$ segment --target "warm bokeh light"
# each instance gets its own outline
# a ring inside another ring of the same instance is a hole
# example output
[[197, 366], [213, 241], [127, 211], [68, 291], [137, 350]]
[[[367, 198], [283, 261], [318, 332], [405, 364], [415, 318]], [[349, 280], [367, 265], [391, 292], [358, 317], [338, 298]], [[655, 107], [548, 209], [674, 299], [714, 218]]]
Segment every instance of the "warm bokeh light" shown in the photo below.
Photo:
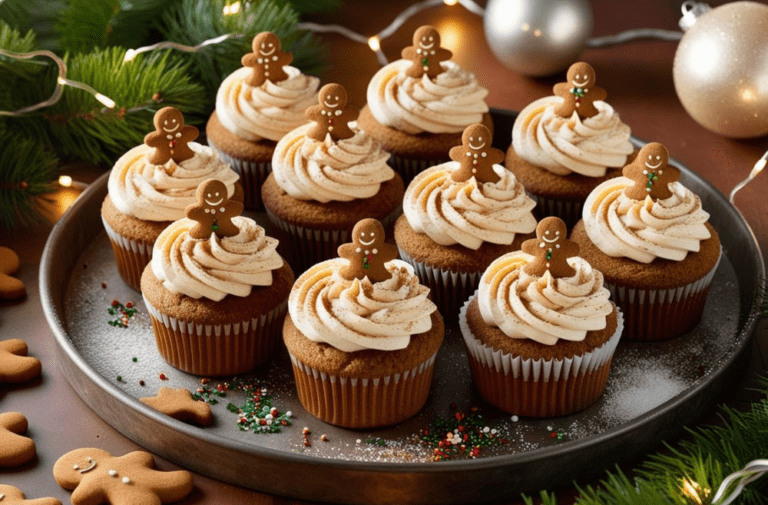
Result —
[[115, 102], [111, 99], [100, 93], [96, 93], [95, 96], [96, 99], [107, 107], [111, 109], [115, 107]]
[[445, 19], [436, 26], [440, 36], [442, 47], [451, 50], [455, 55], [462, 50], [462, 46], [466, 46], [467, 41], [463, 39], [463, 34], [467, 32], [467, 28], [460, 19]]
[[444, 3], [447, 5], [452, 6], [457, 4], [458, 2], [458, 0], [444, 0]]
[[368, 39], [368, 44], [369, 46], [374, 52], [379, 51], [380, 47], [380, 41], [378, 37], [374, 36]]
[[128, 49], [125, 54], [124, 61], [126, 62], [130, 61], [134, 59], [136, 55], [136, 51], [133, 49]]
[[71, 177], [67, 175], [64, 175], [60, 176], [58, 181], [60, 185], [64, 187], [68, 187], [72, 186], [73, 181]]
[[226, 15], [232, 15], [238, 13], [240, 10], [241, 5], [239, 1], [229, 5], [224, 6], [223, 10], [223, 14]]
[[682, 494], [688, 498], [694, 503], [701, 505], [703, 504], [703, 498], [707, 498], [710, 493], [710, 489], [702, 489], [699, 484], [690, 480], [686, 478], [682, 478]]

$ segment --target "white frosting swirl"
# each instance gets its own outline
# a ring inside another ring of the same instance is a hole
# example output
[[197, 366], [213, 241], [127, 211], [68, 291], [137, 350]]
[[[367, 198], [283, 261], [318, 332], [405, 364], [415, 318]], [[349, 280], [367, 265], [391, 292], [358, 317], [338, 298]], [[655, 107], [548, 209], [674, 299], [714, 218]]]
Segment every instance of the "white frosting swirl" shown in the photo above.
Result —
[[559, 175], [567, 175], [573, 172], [590, 177], [603, 177], [609, 167], [622, 167], [626, 164], [627, 158], [633, 151], [633, 147], [629, 140], [631, 132], [629, 127], [620, 120], [618, 113], [605, 101], [595, 101], [594, 105], [600, 111], [597, 115], [590, 118], [581, 119], [576, 112], [569, 118], [563, 118], [554, 113], [554, 109], [564, 100], [560, 97], [550, 96], [536, 100], [522, 110], [514, 123], [512, 135], [514, 149], [518, 156], [534, 165], [548, 170]]
[[276, 239], [266, 236], [264, 230], [251, 219], [241, 216], [232, 217], [232, 223], [240, 229], [237, 236], [220, 238], [213, 233], [209, 239], [193, 239], [187, 231], [197, 223], [187, 218], [174, 222], [164, 230], [155, 242], [151, 264], [152, 272], [170, 292], [183, 294], [196, 299], [202, 296], [217, 302], [229, 294], [244, 297], [250, 294], [253, 286], [268, 286], [272, 284], [272, 271], [283, 267], [283, 260], [275, 250], [278, 244]]
[[458, 244], [476, 251], [484, 241], [499, 244], [511, 244], [517, 233], [532, 233], [536, 227], [536, 221], [531, 212], [537, 204], [526, 194], [523, 186], [510, 171], [499, 165], [494, 165], [493, 169], [500, 177], [499, 182], [478, 184], [474, 176], [465, 182], [454, 182], [451, 178], [451, 173], [459, 168], [459, 162], [452, 161], [429, 168], [418, 174], [405, 191], [403, 209], [409, 224], [417, 233], [424, 233], [437, 243], [444, 246]]
[[299, 330], [312, 341], [326, 343], [343, 352], [353, 352], [366, 349], [385, 350], [389, 351], [402, 349], [408, 346], [411, 336], [431, 330], [431, 315], [437, 308], [427, 297], [430, 289], [421, 285], [411, 266], [401, 260], [392, 260], [385, 265], [393, 278], [373, 284], [366, 278], [347, 281], [338, 273], [347, 263], [346, 259], [336, 258], [315, 265], [297, 279], [289, 297], [288, 306], [291, 319]]
[[568, 264], [576, 270], [575, 276], [554, 279], [548, 271], [541, 277], [527, 274], [522, 268], [534, 257], [518, 251], [501, 256], [492, 263], [481, 278], [478, 295], [478, 302], [481, 315], [485, 323], [497, 327], [506, 335], [512, 338], [528, 338], [546, 345], [553, 345], [560, 339], [582, 342], [588, 331], [600, 330], [606, 327], [606, 318], [614, 309], [609, 299], [610, 293], [603, 285], [603, 275], [582, 258], [576, 257], [568, 258]]
[[631, 199], [624, 194], [624, 189], [635, 183], [624, 176], [603, 182], [592, 191], [585, 202], [583, 210], [583, 220], [589, 238], [599, 249], [609, 256], [630, 258], [641, 263], [649, 263], [658, 257], [678, 261], [683, 260], [689, 252], [698, 252], [701, 240], [709, 239], [711, 235], [705, 224], [710, 216], [702, 207], [700, 198], [677, 181], [668, 185], [673, 196], [654, 202], [649, 195], [642, 201]]
[[241, 139], [255, 142], [262, 139], [278, 141], [288, 132], [309, 121], [305, 116], [305, 110], [317, 102], [316, 92], [320, 81], [317, 77], [304, 75], [296, 67], [284, 66], [288, 79], [275, 83], [267, 79], [260, 87], [254, 87], [245, 82], [253, 70], [249, 67], [242, 67], [228, 76], [219, 87], [216, 98], [216, 114], [223, 127]]
[[178, 164], [172, 160], [163, 165], [153, 165], [146, 159], [155, 149], [142, 144], [133, 148], [119, 158], [112, 170], [108, 182], [109, 195], [116, 208], [124, 214], [148, 221], [174, 221], [185, 217], [185, 207], [196, 202], [196, 191], [199, 184], [205, 180], [213, 178], [222, 181], [227, 187], [228, 196], [232, 196], [239, 176], [228, 164], [222, 161], [213, 149], [190, 141], [189, 146], [195, 153], [193, 157]]
[[388, 126], [409, 134], [416, 134], [424, 132], [435, 133], [460, 133], [470, 124], [482, 122], [483, 114], [489, 110], [484, 100], [488, 93], [487, 89], [480, 86], [472, 73], [464, 70], [455, 63], [448, 61], [440, 63], [446, 70], [433, 81], [425, 74], [420, 78], [407, 77], [405, 70], [413, 63], [409, 60], [400, 59], [387, 65], [378, 71], [371, 80], [367, 89], [367, 103], [374, 118], [383, 125]]
[[272, 159], [272, 168], [277, 184], [291, 197], [302, 200], [313, 200], [325, 203], [329, 201], [348, 201], [368, 198], [377, 194], [382, 183], [395, 177], [395, 173], [387, 163], [390, 154], [382, 150], [381, 145], [356, 126], [356, 123], [349, 123], [355, 134], [352, 138], [333, 141], [328, 136], [325, 141], [318, 141], [305, 136], [314, 124], [304, 125], [290, 132], [278, 142]]

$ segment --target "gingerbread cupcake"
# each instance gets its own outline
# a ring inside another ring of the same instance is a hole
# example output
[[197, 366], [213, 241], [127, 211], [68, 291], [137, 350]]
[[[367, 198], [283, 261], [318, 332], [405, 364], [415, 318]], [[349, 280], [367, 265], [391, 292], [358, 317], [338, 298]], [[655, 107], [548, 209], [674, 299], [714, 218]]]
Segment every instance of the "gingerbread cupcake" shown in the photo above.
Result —
[[241, 203], [226, 198], [226, 185], [217, 180], [206, 180], [197, 189], [197, 202], [186, 208], [187, 217], [172, 224], [161, 233], [154, 246], [154, 254], [141, 279], [141, 289], [151, 320], [159, 352], [168, 363], [188, 373], [206, 376], [220, 376], [244, 373], [266, 362], [276, 349], [284, 316], [287, 309], [287, 298], [294, 280], [293, 272], [276, 251], [277, 241], [265, 235], [264, 229], [248, 218], [239, 215], [243, 207]]
[[209, 120], [206, 129], [208, 143], [240, 174], [245, 193], [245, 208], [255, 210], [263, 209], [260, 194], [261, 187], [271, 169], [271, 161], [277, 142], [290, 131], [308, 121], [303, 112], [315, 102], [319, 81], [317, 77], [304, 75], [300, 70], [289, 65], [294, 60], [290, 53], [282, 51], [280, 39], [272, 32], [261, 32], [253, 39], [252, 46], [253, 52], [242, 56], [243, 67], [234, 72], [223, 81], [216, 95], [216, 108]]
[[527, 191], [536, 197], [541, 216], [554, 215], [562, 218], [570, 228], [580, 218], [583, 201], [597, 185], [608, 179], [621, 175], [621, 168], [633, 157], [633, 147], [629, 140], [630, 128], [620, 120], [618, 113], [605, 101], [606, 91], [596, 85], [595, 70], [588, 63], [578, 62], [568, 69], [567, 82], [554, 85], [554, 96], [545, 97], [531, 103], [520, 112], [514, 124], [511, 145], [507, 152], [505, 164], [525, 186]]
[[536, 221], [532, 213], [535, 203], [526, 193], [523, 186], [510, 171], [499, 165], [504, 156], [503, 152], [490, 146], [491, 136], [487, 128], [479, 123], [468, 127], [462, 135], [461, 144], [451, 149], [449, 154], [452, 161], [429, 168], [417, 175], [407, 188], [403, 205], [404, 213], [397, 221], [395, 227], [395, 239], [403, 259], [413, 265], [422, 282], [430, 288], [433, 298], [444, 317], [455, 321], [461, 304], [475, 291], [482, 273], [493, 260], [506, 253], [519, 250], [522, 243], [535, 230]]
[[407, 183], [426, 168], [449, 161], [447, 155], [449, 150], [460, 143], [462, 133], [468, 125], [480, 122], [493, 131], [492, 122], [485, 99], [489, 91], [478, 84], [475, 76], [450, 60], [452, 53], [441, 46], [440, 35], [434, 27], [422, 26], [413, 35], [413, 45], [403, 49], [401, 59], [385, 66], [374, 75], [367, 89], [367, 105], [361, 111], [359, 123], [363, 129], [381, 143], [392, 156], [390, 163]]
[[415, 415], [427, 401], [436, 355], [444, 336], [443, 321], [428, 297], [428, 289], [421, 284], [409, 265], [396, 259], [397, 253], [395, 246], [385, 243], [384, 228], [377, 220], [364, 219], [354, 227], [351, 243], [339, 247], [340, 257], [325, 261], [309, 269], [297, 279], [289, 297], [289, 312], [284, 325], [283, 338], [292, 362], [300, 402], [310, 414], [328, 423], [349, 428], [371, 428], [395, 424]]
[[572, 237], [581, 247], [583, 257], [604, 273], [606, 284], [626, 318], [625, 340], [653, 341], [674, 338], [692, 330], [700, 321], [709, 287], [721, 257], [721, 248], [717, 231], [707, 222], [709, 214], [703, 210], [700, 198], [679, 182], [680, 171], [668, 163], [668, 151], [661, 143], [650, 143], [642, 148], [633, 163], [624, 167], [623, 176], [601, 183], [586, 199], [582, 220], [573, 228]]
[[387, 227], [391, 226], [401, 210], [404, 187], [402, 180], [387, 164], [388, 155], [380, 145], [356, 125], [357, 109], [347, 105], [346, 91], [339, 84], [328, 84], [321, 89], [317, 105], [307, 109], [306, 115], [313, 122], [293, 130], [278, 143], [273, 160], [273, 172], [262, 187], [262, 196], [268, 216], [281, 243], [281, 250], [293, 267], [300, 271], [320, 261], [334, 257], [336, 250], [340, 245], [349, 241], [349, 233], [358, 221], [367, 217], [378, 219]]
[[238, 182], [239, 176], [211, 148], [194, 142], [198, 135], [197, 128], [185, 124], [182, 113], [173, 107], [166, 107], [159, 110], [154, 117], [155, 131], [146, 135], [144, 144], [134, 147], [118, 159], [110, 174], [108, 185], [108, 194], [102, 205], [101, 216], [115, 255], [118, 271], [125, 282], [138, 291], [143, 268], [150, 262], [154, 242], [163, 230], [174, 221], [183, 218], [185, 208], [196, 201], [196, 190], [201, 182], [213, 177], [225, 183], [228, 197], [242, 201], [244, 191]]
[[550, 417], [567, 415], [584, 409], [596, 402], [605, 388], [614, 352], [622, 333], [622, 315], [611, 301], [601, 273], [578, 255], [580, 247], [566, 238], [566, 225], [560, 218], [550, 217], [541, 221], [536, 228], [536, 238], [524, 242], [522, 251], [507, 254], [494, 261], [482, 276], [478, 291], [461, 309], [460, 326], [467, 349], [473, 383], [484, 399], [496, 407], [512, 414], [535, 417]]

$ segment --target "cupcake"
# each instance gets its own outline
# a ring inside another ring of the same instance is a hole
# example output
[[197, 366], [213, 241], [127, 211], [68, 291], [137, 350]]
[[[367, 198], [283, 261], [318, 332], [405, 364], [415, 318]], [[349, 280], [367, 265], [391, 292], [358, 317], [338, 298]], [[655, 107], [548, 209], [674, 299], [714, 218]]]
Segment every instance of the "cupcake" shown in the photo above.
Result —
[[196, 202], [185, 209], [187, 217], [173, 223], [161, 233], [155, 244], [152, 260], [142, 274], [141, 289], [151, 320], [159, 352], [168, 363], [185, 372], [205, 376], [220, 376], [244, 373], [266, 362], [276, 350], [287, 305], [287, 300], [294, 278], [292, 270], [276, 252], [277, 241], [265, 235], [264, 229], [248, 218], [239, 215], [243, 204], [227, 199], [225, 184], [217, 180], [207, 180], [198, 187]]
[[338, 246], [349, 241], [349, 233], [358, 221], [367, 217], [377, 219], [390, 228], [401, 211], [404, 186], [402, 180], [387, 164], [388, 154], [382, 149], [381, 145], [356, 125], [357, 109], [348, 105], [345, 88], [337, 84], [328, 84], [321, 89], [317, 105], [307, 109], [306, 114], [313, 122], [289, 132], [277, 145], [273, 161], [273, 171], [262, 186], [262, 197], [269, 218], [281, 243], [281, 250], [293, 267], [301, 271], [318, 262], [334, 257]]
[[721, 248], [718, 234], [708, 222], [709, 214], [703, 210], [700, 198], [678, 182], [680, 171], [668, 164], [668, 151], [661, 143], [650, 143], [642, 148], [634, 162], [623, 169], [624, 176], [601, 183], [590, 195], [584, 205], [583, 220], [575, 226], [571, 238], [581, 246], [583, 257], [603, 272], [607, 286], [626, 317], [625, 339], [647, 341], [671, 339], [692, 330], [701, 318], [708, 290], [721, 256]]
[[499, 256], [518, 249], [536, 228], [536, 220], [531, 212], [536, 203], [526, 195], [525, 189], [512, 172], [497, 164], [504, 158], [503, 152], [490, 146], [491, 134], [485, 126], [476, 124], [468, 127], [463, 133], [460, 146], [456, 146], [450, 150], [451, 161], [429, 168], [417, 175], [407, 188], [403, 204], [404, 214], [397, 221], [395, 227], [395, 240], [403, 259], [413, 265], [422, 282], [430, 288], [433, 298], [444, 317], [455, 321], [461, 304], [475, 291], [483, 271]]
[[282, 51], [280, 39], [272, 32], [262, 32], [253, 39], [252, 46], [253, 52], [242, 57], [243, 67], [231, 74], [222, 83], [216, 95], [216, 108], [206, 125], [207, 142], [240, 174], [245, 193], [245, 208], [253, 210], [263, 209], [260, 194], [261, 187], [271, 169], [271, 161], [277, 142], [290, 131], [308, 122], [303, 112], [316, 101], [316, 94], [319, 84], [319, 78], [302, 74], [297, 68], [289, 66], [293, 59], [292, 54]]
[[608, 179], [620, 176], [621, 170], [633, 154], [633, 147], [629, 140], [630, 128], [620, 120], [618, 113], [605, 101], [606, 91], [596, 86], [595, 70], [587, 63], [579, 62], [569, 68], [566, 82], [554, 85], [554, 96], [545, 97], [531, 103], [520, 112], [515, 121], [512, 134], [512, 144], [507, 152], [505, 164], [536, 199], [542, 216], [554, 215], [563, 219], [569, 228], [580, 219], [583, 202], [596, 186]]
[[504, 255], [493, 262], [482, 276], [478, 291], [460, 310], [460, 328], [466, 345], [473, 383], [483, 398], [495, 407], [511, 414], [534, 417], [550, 417], [567, 415], [584, 409], [596, 402], [604, 391], [614, 352], [622, 333], [622, 314], [609, 299], [609, 291], [603, 287], [603, 275], [587, 261], [577, 256], [580, 247], [566, 238], [566, 225], [560, 218], [550, 217], [541, 221], [536, 228], [536, 238], [524, 242], [522, 250]]
[[242, 201], [243, 192], [238, 180], [239, 176], [209, 147], [193, 142], [199, 133], [195, 127], [185, 125], [181, 112], [172, 107], [165, 107], [157, 112], [154, 117], [155, 132], [149, 133], [145, 138], [145, 143], [133, 148], [118, 159], [110, 174], [108, 182], [108, 194], [101, 207], [102, 220], [113, 249], [119, 274], [130, 287], [139, 290], [140, 281], [143, 270], [150, 260], [155, 241], [163, 230], [174, 221], [184, 217], [185, 208], [196, 201], [195, 193], [200, 183], [209, 178], [216, 178], [225, 184], [228, 197]]
[[299, 277], [290, 293], [288, 314], [283, 330], [283, 338], [292, 362], [300, 402], [309, 413], [325, 422], [348, 428], [371, 428], [395, 424], [415, 415], [427, 401], [436, 355], [444, 336], [443, 321], [428, 297], [428, 289], [421, 285], [409, 265], [397, 259], [396, 247], [385, 242], [384, 227], [377, 220], [365, 219], [355, 225], [350, 243], [340, 246], [338, 258], [327, 260], [312, 267]]
[[485, 99], [489, 91], [479, 85], [474, 75], [450, 60], [452, 52], [441, 47], [440, 35], [434, 27], [422, 26], [413, 35], [413, 45], [403, 49], [401, 59], [385, 66], [374, 75], [367, 89], [367, 104], [360, 113], [359, 124], [369, 134], [379, 141], [392, 156], [390, 163], [407, 183], [425, 168], [449, 161], [446, 155], [450, 149], [460, 143], [462, 131], [472, 123], [483, 123], [492, 131], [492, 122]]

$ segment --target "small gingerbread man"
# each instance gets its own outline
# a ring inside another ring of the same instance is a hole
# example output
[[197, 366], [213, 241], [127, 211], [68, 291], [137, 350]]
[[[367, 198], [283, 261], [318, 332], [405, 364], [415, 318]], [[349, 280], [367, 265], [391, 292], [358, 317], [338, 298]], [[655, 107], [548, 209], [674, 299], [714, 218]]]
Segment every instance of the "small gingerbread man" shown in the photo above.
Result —
[[196, 239], [208, 239], [213, 232], [220, 238], [236, 236], [240, 230], [231, 222], [232, 218], [240, 215], [243, 210], [243, 203], [228, 199], [226, 184], [216, 179], [207, 179], [198, 186], [196, 194], [197, 202], [186, 207], [185, 212], [187, 217], [198, 222], [189, 231], [189, 235]]
[[25, 499], [24, 493], [18, 488], [14, 486], [0, 484], [0, 504], [5, 505], [62, 505], [60, 501], [55, 498], [51, 498]]
[[337, 249], [340, 257], [347, 259], [349, 263], [341, 272], [342, 277], [348, 280], [368, 278], [372, 283], [384, 281], [391, 278], [391, 273], [385, 268], [385, 263], [398, 257], [398, 251], [396, 246], [385, 243], [385, 235], [383, 225], [377, 220], [370, 218], [359, 221], [352, 231], [352, 243], [344, 244]]
[[261, 32], [253, 38], [252, 45], [253, 52], [243, 56], [241, 60], [243, 66], [252, 68], [252, 72], [245, 82], [251, 86], [255, 87], [260, 86], [267, 80], [276, 83], [289, 78], [288, 74], [282, 69], [293, 61], [293, 57], [291, 53], [281, 51], [281, 41], [273, 32]]
[[536, 229], [536, 239], [526, 240], [522, 245], [522, 251], [535, 257], [535, 259], [524, 267], [525, 272], [531, 275], [543, 276], [548, 270], [553, 278], [570, 277], [577, 273], [567, 262], [567, 259], [578, 255], [579, 247], [577, 243], [567, 239], [566, 234], [567, 230], [564, 221], [556, 217], [548, 217], [539, 222]]
[[594, 105], [593, 101], [604, 100], [607, 96], [607, 92], [602, 88], [595, 86], [596, 80], [596, 75], [592, 66], [584, 62], [577, 62], [570, 66], [567, 75], [567, 83], [557, 83], [553, 89], [555, 95], [562, 97], [564, 101], [554, 109], [554, 113], [562, 117], [570, 118], [575, 110], [582, 119], [596, 116], [599, 112]]
[[35, 443], [29, 438], [21, 435], [27, 431], [28, 425], [27, 419], [21, 414], [17, 412], [7, 412], [0, 415], [0, 468], [7, 468], [20, 466], [34, 458], [36, 453]]
[[0, 299], [11, 300], [25, 297], [26, 291], [24, 283], [18, 279], [10, 276], [17, 272], [20, 266], [20, 261], [18, 256], [12, 249], [5, 247], [0, 247]]
[[29, 381], [38, 377], [41, 372], [41, 362], [36, 358], [27, 356], [28, 350], [27, 344], [22, 339], [9, 339], [0, 342], [0, 384], [7, 383], [20, 383]]
[[453, 56], [450, 50], [440, 47], [441, 42], [440, 35], [434, 27], [427, 25], [423, 25], [414, 32], [413, 39], [413, 45], [404, 48], [401, 53], [403, 59], [411, 60], [414, 63], [405, 71], [407, 76], [415, 78], [421, 78], [425, 73], [430, 80], [445, 71], [441, 64], [442, 61], [448, 60]]
[[148, 157], [148, 161], [155, 165], [162, 165], [173, 159], [177, 164], [193, 157], [195, 152], [189, 147], [188, 143], [195, 140], [199, 134], [198, 129], [192, 126], [185, 125], [183, 115], [178, 109], [168, 106], [157, 111], [154, 116], [154, 124], [156, 131], [147, 134], [143, 140], [147, 146], [155, 148], [154, 152]]
[[109, 452], [95, 448], [81, 448], [69, 452], [58, 459], [53, 468], [54, 477], [60, 486], [68, 490], [73, 490], [71, 501], [75, 505], [108, 503], [112, 505], [158, 504], [174, 502], [182, 499], [190, 493], [193, 487], [192, 475], [186, 471], [163, 472], [154, 469], [154, 459], [151, 454], [141, 451], [135, 451], [119, 457], [112, 456]]
[[182, 422], [190, 422], [202, 426], [209, 426], [212, 422], [212, 415], [210, 406], [204, 401], [195, 400], [190, 391], [182, 388], [175, 389], [164, 387], [158, 391], [157, 396], [140, 398], [141, 402], [158, 411]]
[[460, 163], [460, 167], [451, 174], [451, 179], [456, 182], [464, 182], [475, 176], [477, 183], [494, 183], [499, 181], [500, 177], [493, 169], [493, 165], [501, 162], [505, 156], [503, 151], [491, 147], [492, 137], [488, 128], [481, 124], [476, 123], [467, 127], [462, 134], [462, 145], [453, 147], [449, 153], [451, 159]]
[[322, 87], [318, 94], [318, 105], [309, 107], [305, 112], [305, 116], [316, 124], [309, 131], [306, 136], [319, 141], [324, 141], [329, 134], [333, 140], [352, 138], [355, 133], [349, 127], [348, 123], [357, 119], [359, 112], [357, 108], [347, 105], [347, 93], [343, 86], [331, 83]]
[[668, 152], [664, 145], [656, 142], [652, 142], [644, 146], [640, 151], [634, 161], [623, 168], [623, 175], [635, 183], [624, 190], [626, 196], [635, 200], [644, 200], [649, 195], [654, 201], [670, 198], [673, 194], [668, 185], [680, 179], [680, 171], [672, 166], [668, 165]]

